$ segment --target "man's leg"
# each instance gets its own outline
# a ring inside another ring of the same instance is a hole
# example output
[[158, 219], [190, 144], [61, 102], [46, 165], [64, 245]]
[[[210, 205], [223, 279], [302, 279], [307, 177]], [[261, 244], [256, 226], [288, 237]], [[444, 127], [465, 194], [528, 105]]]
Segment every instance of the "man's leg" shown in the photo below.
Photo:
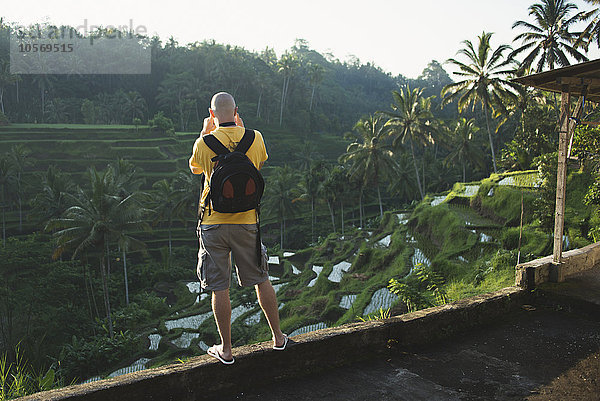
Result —
[[272, 332], [273, 341], [275, 346], [282, 346], [285, 341], [284, 336], [280, 329], [279, 314], [276, 296], [275, 292], [268, 278], [268, 267], [266, 258], [265, 249], [263, 249], [263, 259], [257, 261], [257, 228], [256, 224], [241, 224], [229, 226], [235, 231], [235, 240], [230, 243], [231, 247], [236, 263], [236, 268], [240, 285], [245, 286], [250, 286], [254, 285], [259, 303], [264, 312]]
[[276, 296], [275, 292], [269, 280], [263, 282], [255, 285], [258, 300], [261, 307], [264, 312], [272, 332], [273, 341], [275, 346], [281, 346], [284, 342], [284, 336], [280, 328], [279, 313]]
[[220, 352], [221, 356], [226, 360], [232, 360], [231, 327], [231, 305], [229, 295], [229, 289], [224, 290], [216, 291], [212, 291], [212, 306], [218, 331], [221, 339]]

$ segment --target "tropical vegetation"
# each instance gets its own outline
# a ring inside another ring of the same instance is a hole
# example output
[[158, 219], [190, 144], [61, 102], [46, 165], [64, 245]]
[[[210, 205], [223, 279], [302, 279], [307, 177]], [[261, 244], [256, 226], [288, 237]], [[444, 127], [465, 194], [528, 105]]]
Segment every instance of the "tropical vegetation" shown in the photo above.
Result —
[[[457, 55], [443, 62], [432, 60], [417, 79], [391, 75], [375, 65], [352, 58], [343, 61], [312, 49], [302, 38], [280, 56], [268, 47], [258, 53], [208, 40], [182, 45], [171, 39], [140, 37], [152, 49], [152, 73], [145, 76], [109, 76], [15, 75], [7, 68], [8, 36], [12, 26], [0, 20], [0, 206], [2, 210], [2, 244], [0, 258], [0, 400], [109, 373], [147, 357], [152, 367], [201, 352], [201, 342], [217, 340], [214, 324], [207, 320], [192, 328], [171, 328], [167, 322], [210, 313], [210, 301], [195, 291], [197, 247], [196, 228], [200, 179], [187, 170], [187, 160], [202, 124], [208, 99], [215, 91], [226, 90], [235, 96], [246, 125], [262, 131], [270, 158], [262, 171], [267, 182], [260, 215], [263, 241], [280, 262], [271, 274], [277, 276], [283, 328], [289, 332], [309, 325], [334, 325], [356, 320], [390, 316], [386, 310], [368, 308], [372, 299], [384, 289], [397, 297], [391, 312], [402, 313], [436, 305], [512, 284], [515, 263], [549, 254], [554, 210], [558, 106], [554, 94], [521, 87], [512, 78], [586, 60], [590, 49], [600, 44], [598, 1], [590, 0], [587, 10], [565, 0], [538, 0], [514, 24], [515, 44], [496, 44], [492, 32], [476, 32], [457, 46]], [[570, 249], [600, 240], [600, 159], [599, 128], [580, 126], [573, 140], [565, 232]], [[232, 288], [232, 303], [242, 314], [232, 329], [240, 344], [269, 338], [268, 329], [249, 290]], [[185, 333], [192, 334], [194, 347], [175, 346]], [[600, 112], [588, 105], [586, 111], [589, 121], [600, 116]], [[150, 336], [164, 338], [156, 349], [149, 348]], [[353, 296], [350, 309], [341, 306]]]

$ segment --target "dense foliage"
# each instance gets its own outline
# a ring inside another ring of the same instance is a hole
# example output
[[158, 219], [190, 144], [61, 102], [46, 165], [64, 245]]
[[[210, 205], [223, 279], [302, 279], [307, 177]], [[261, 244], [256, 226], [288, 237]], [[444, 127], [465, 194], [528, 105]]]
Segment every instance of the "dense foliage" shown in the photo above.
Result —
[[[310, 49], [306, 41], [297, 40], [295, 45], [279, 58], [269, 47], [258, 53], [209, 41], [181, 44], [171, 39], [164, 43], [157, 37], [139, 39], [151, 48], [151, 74], [130, 76], [126, 75], [47, 75], [43, 76], [10, 74], [8, 67], [9, 34], [14, 25], [0, 22], [0, 90], [3, 94], [0, 98], [1, 111], [13, 122], [45, 122], [107, 124], [132, 124], [137, 117], [144, 123], [160, 112], [172, 120], [177, 131], [199, 131], [212, 93], [224, 90], [233, 94], [247, 123], [262, 127], [267, 125], [288, 127], [301, 132], [327, 131], [342, 132], [350, 127], [362, 114], [382, 108], [387, 104], [387, 94], [407, 80], [401, 76], [394, 77], [369, 63], [363, 64], [356, 58], [343, 62]], [[444, 85], [443, 78], [429, 73], [424, 79]]]
[[[134, 76], [13, 75], [8, 70], [8, 37], [11, 25], [0, 21], [0, 194], [2, 213], [2, 246], [0, 254], [0, 379], [18, 378], [24, 356], [40, 375], [20, 394], [107, 373], [145, 355], [158, 364], [198, 353], [199, 349], [178, 349], [168, 342], [183, 334], [181, 329], [169, 330], [164, 322], [177, 314], [210, 313], [209, 301], [201, 302], [184, 284], [195, 280], [196, 244], [194, 230], [200, 181], [187, 171], [187, 161], [211, 95], [224, 89], [235, 96], [246, 125], [262, 131], [270, 157], [264, 172], [267, 185], [261, 218], [269, 251], [283, 257], [283, 250], [298, 250], [293, 263], [302, 269], [298, 274], [286, 260], [280, 274], [287, 286], [283, 293], [282, 326], [290, 331], [312, 323], [342, 324], [361, 316], [375, 290], [387, 286], [402, 300], [395, 313], [424, 308], [511, 284], [514, 264], [550, 253], [554, 214], [558, 105], [556, 96], [521, 87], [509, 79], [528, 72], [585, 59], [589, 47], [600, 43], [599, 8], [581, 12], [571, 3], [560, 0], [542, 0], [528, 8], [533, 21], [518, 21], [512, 27], [527, 30], [516, 37], [522, 42], [515, 51], [506, 44], [496, 44], [491, 32], [463, 41], [456, 57], [447, 61], [459, 69], [454, 82], [438, 61], [432, 61], [417, 79], [394, 76], [371, 64], [319, 54], [302, 39], [279, 57], [269, 47], [259, 53], [210, 41], [185, 44], [142, 37], [152, 51], [152, 74]], [[600, 129], [580, 126], [576, 131], [569, 168], [565, 235], [571, 249], [600, 239]], [[352, 259], [352, 270], [338, 285], [319, 277], [309, 290], [313, 262], [330, 274], [334, 263]], [[269, 337], [264, 318], [260, 325], [233, 325], [234, 336], [240, 343]], [[250, 307], [255, 302], [247, 289], [232, 290], [233, 305]], [[540, 186], [519, 184], [517, 170], [538, 171]], [[208, 340], [218, 338], [213, 323], [209, 320], [191, 330]], [[339, 299], [345, 294], [356, 294], [356, 310], [342, 310]], [[148, 334], [165, 336], [158, 350], [148, 350]], [[582, 20], [589, 24], [582, 34], [573, 34], [567, 27]], [[445, 203], [433, 207], [431, 193], [447, 195]], [[393, 211], [403, 211], [411, 216], [407, 224], [399, 223]], [[430, 263], [414, 263], [419, 250]], [[504, 177], [518, 183], [506, 186], [498, 184]], [[465, 196], [466, 183], [477, 193]], [[521, 209], [524, 213], [523, 232], [519, 230]], [[587, 105], [590, 120], [598, 111]]]

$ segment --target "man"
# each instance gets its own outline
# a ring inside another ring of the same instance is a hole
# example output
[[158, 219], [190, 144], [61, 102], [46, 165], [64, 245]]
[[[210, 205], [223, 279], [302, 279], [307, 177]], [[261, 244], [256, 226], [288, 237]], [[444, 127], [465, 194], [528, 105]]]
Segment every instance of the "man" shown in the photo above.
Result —
[[[237, 213], [220, 213], [211, 209], [211, 213], [203, 213], [198, 229], [200, 245], [198, 260], [197, 273], [204, 290], [212, 291], [212, 307], [222, 344], [211, 346], [206, 353], [226, 364], [233, 364], [231, 337], [231, 306], [229, 294], [231, 271], [231, 253], [235, 260], [237, 276], [240, 286], [255, 286], [259, 303], [264, 312], [272, 332], [273, 350], [284, 350], [290, 340], [280, 330], [278, 307], [275, 292], [269, 280], [265, 254], [261, 260], [257, 260], [257, 218], [255, 210]], [[232, 152], [245, 133], [243, 122], [238, 113], [234, 98], [226, 92], [219, 92], [212, 97], [209, 117], [205, 118], [201, 135], [195, 142], [189, 164], [192, 173], [199, 174], [204, 173], [206, 177], [200, 203], [204, 204], [210, 189], [210, 179], [214, 166], [211, 159], [217, 155], [205, 144], [204, 136], [211, 134]], [[255, 138], [246, 155], [259, 170], [268, 158], [261, 133], [255, 130]]]

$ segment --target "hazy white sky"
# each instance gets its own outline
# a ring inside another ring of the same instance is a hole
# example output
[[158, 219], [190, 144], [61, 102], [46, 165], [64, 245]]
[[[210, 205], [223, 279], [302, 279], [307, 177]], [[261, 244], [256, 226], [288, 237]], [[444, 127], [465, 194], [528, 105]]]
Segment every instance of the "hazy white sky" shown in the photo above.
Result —
[[[474, 40], [482, 31], [495, 32], [491, 43], [495, 47], [502, 43], [512, 44], [512, 40], [518, 32], [511, 29], [512, 23], [520, 19], [529, 20], [527, 7], [535, 0], [370, 0], [366, 1], [312, 0], [295, 1], [275, 0], [194, 0], [147, 1], [113, 0], [94, 1], [82, 0], [42, 2], [35, 0], [5, 1], [0, 10], [0, 16], [7, 21], [25, 25], [42, 21], [79, 26], [87, 21], [87, 25], [129, 25], [131, 19], [134, 27], [143, 26], [150, 35], [157, 33], [163, 40], [172, 35], [181, 44], [213, 38], [218, 42], [242, 46], [249, 50], [261, 50], [268, 46], [275, 49], [278, 55], [291, 46], [296, 38], [306, 39], [311, 47], [322, 53], [330, 52], [342, 61], [355, 54], [362, 62], [372, 62], [390, 73], [416, 78], [432, 58], [442, 62], [455, 55], [464, 39]], [[589, 5], [582, 0], [570, 0], [583, 9], [590, 9]], [[590, 56], [596, 58], [600, 52], [596, 52]]]

